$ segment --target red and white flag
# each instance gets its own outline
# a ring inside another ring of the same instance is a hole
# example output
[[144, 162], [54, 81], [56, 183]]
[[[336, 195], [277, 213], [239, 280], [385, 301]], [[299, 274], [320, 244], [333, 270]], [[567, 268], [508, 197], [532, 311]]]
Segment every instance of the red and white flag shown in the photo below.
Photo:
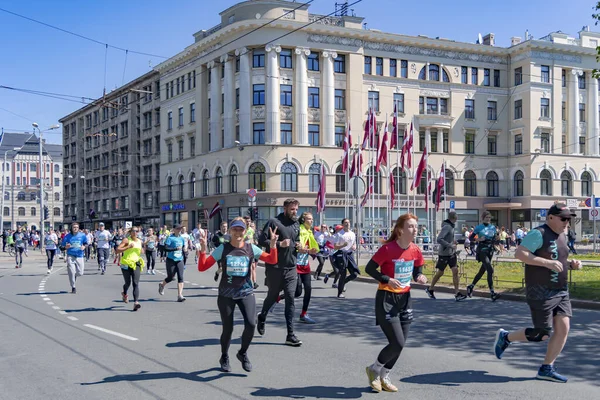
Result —
[[360, 207], [363, 208], [366, 204], [370, 196], [373, 192], [374, 181], [373, 177], [369, 175], [368, 178], [367, 190], [361, 202]]
[[353, 157], [352, 165], [351, 166], [349, 176], [351, 178], [357, 176], [362, 176], [362, 166], [363, 162], [362, 158], [362, 154], [358, 153], [359, 154], [355, 153]]
[[321, 212], [325, 210], [326, 187], [326, 177], [325, 168], [323, 163], [321, 163], [321, 170], [320, 172], [321, 176], [318, 195], [317, 198], [317, 212]]
[[208, 218], [211, 219], [218, 213], [222, 210], [221, 204], [218, 202], [217, 202], [211, 211]]
[[388, 124], [387, 119], [386, 117], [384, 133], [381, 145], [376, 163], [376, 171], [380, 171], [380, 169], [381, 165], [388, 166], [388, 150], [387, 146], [388, 136]]
[[368, 114], [365, 124], [363, 140], [361, 147], [362, 150], [365, 150], [369, 145], [372, 141], [371, 136], [371, 127], [372, 111], [370, 108]]
[[346, 134], [344, 138], [343, 145], [343, 151], [342, 172], [346, 173], [349, 167], [350, 162], [349, 157], [350, 159], [350, 150], [352, 146], [351, 132], [350, 123], [348, 123]]
[[419, 186], [423, 171], [424, 171], [427, 165], [428, 157], [428, 150], [426, 146], [425, 148], [420, 161], [414, 176], [413, 184], [411, 186], [411, 190], [414, 190], [414, 188]]
[[439, 177], [437, 181], [437, 189], [435, 202], [436, 206], [436, 211], [439, 211], [439, 209], [441, 201], [441, 193], [442, 193], [444, 189], [445, 177], [445, 167], [444, 169], [445, 164], [442, 164]]
[[390, 172], [389, 177], [390, 199], [391, 197], [391, 208], [393, 209], [395, 205], [395, 183], [393, 173]]
[[394, 111], [392, 125], [392, 136], [391, 136], [389, 149], [391, 150], [395, 148], [397, 149], [398, 147], [398, 132], [397, 111], [396, 104], [394, 107]]
[[425, 209], [428, 210], [429, 210], [429, 199], [431, 195], [431, 181], [432, 183], [431, 174], [429, 170], [427, 173], [427, 180], [426, 189], [427, 187], [425, 198]]
[[406, 141], [407, 161], [407, 167], [410, 168], [412, 167], [412, 153], [414, 142], [414, 127], [413, 122], [411, 122], [410, 129], [408, 135], [408, 140]]

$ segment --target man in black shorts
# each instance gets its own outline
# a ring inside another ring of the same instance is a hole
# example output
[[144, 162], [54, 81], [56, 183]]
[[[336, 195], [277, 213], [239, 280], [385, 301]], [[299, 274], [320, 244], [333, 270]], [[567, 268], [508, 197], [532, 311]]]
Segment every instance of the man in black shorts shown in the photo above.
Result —
[[575, 214], [570, 211], [565, 204], [559, 203], [552, 206], [548, 211], [546, 224], [531, 230], [516, 249], [515, 257], [525, 263], [526, 300], [531, 310], [533, 327], [512, 332], [499, 328], [493, 349], [498, 360], [511, 342], [518, 341], [540, 342], [549, 338], [545, 359], [536, 377], [538, 379], [564, 383], [568, 379], [556, 371], [554, 363], [566, 343], [569, 330], [572, 313], [568, 289], [568, 269], [579, 270], [582, 266], [580, 260], [568, 260], [569, 249], [565, 232]]
[[455, 300], [458, 301], [466, 300], [467, 296], [459, 292], [459, 280], [456, 249], [455, 234], [455, 226], [457, 219], [457, 215], [455, 211], [448, 214], [448, 219], [442, 222], [442, 228], [437, 238], [437, 242], [440, 246], [438, 252], [438, 260], [436, 264], [436, 272], [429, 287], [425, 289], [426, 292], [431, 299], [436, 299], [434, 292], [434, 287], [438, 281], [443, 275], [447, 266], [450, 266], [452, 273], [455, 292]]

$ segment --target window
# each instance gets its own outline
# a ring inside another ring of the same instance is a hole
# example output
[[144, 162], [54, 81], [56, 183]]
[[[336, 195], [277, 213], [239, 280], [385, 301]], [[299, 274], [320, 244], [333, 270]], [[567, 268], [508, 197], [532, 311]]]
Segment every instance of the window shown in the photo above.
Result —
[[376, 60], [376, 75], [383, 76], [383, 58], [379, 57], [377, 57]]
[[429, 80], [435, 81], [439, 81], [440, 79], [440, 68], [438, 65], [434, 64], [430, 64], [429, 67]]
[[237, 56], [235, 58], [235, 73], [239, 73], [240, 71], [240, 58], [241, 57]]
[[280, 68], [292, 69], [292, 51], [289, 49], [282, 49], [279, 55], [280, 61]]
[[34, 192], [30, 193], [30, 197], [29, 195], [30, 199], [28, 200], [32, 201], [35, 201], [37, 198], [37, 194]]
[[281, 170], [281, 191], [290, 191], [297, 192], [297, 169], [295, 165], [289, 162], [287, 162], [282, 165]]
[[424, 66], [420, 71], [418, 77], [419, 80], [426, 80], [426, 66]]
[[561, 144], [562, 154], [567, 154], [566, 136], [567, 135], [562, 135], [561, 140]]
[[265, 51], [263, 50], [254, 50], [253, 53], [253, 68], [260, 68], [265, 67]]
[[586, 89], [586, 73], [584, 72], [580, 75], [578, 75], [578, 85], [579, 89]]
[[500, 70], [494, 70], [494, 87], [500, 87]]
[[183, 107], [180, 107], [178, 110], [178, 126], [181, 127], [183, 126], [184, 122], [184, 118]]
[[547, 133], [541, 133], [541, 149], [542, 153], [550, 153], [550, 134], [546, 132]]
[[238, 171], [237, 166], [233, 165], [231, 166], [229, 173], [229, 192], [232, 193], [237, 193], [237, 185]]
[[522, 142], [523, 138], [522, 134], [516, 134], [515, 137], [514, 147], [515, 155], [519, 155], [522, 154], [522, 150], [523, 150], [522, 146], [523, 144]]
[[290, 123], [282, 123], [280, 124], [281, 144], [286, 145], [291, 145], [292, 143], [292, 124]]
[[318, 146], [320, 145], [319, 132], [319, 125], [312, 124], [308, 124], [308, 133], [309, 145], [314, 146]]
[[311, 108], [319, 108], [319, 88], [317, 87], [308, 87], [308, 107]]
[[524, 176], [522, 171], [517, 171], [514, 176], [514, 191], [513, 195], [516, 196], [523, 196], [524, 184]]
[[8, 207], [4, 207], [3, 212], [3, 216], [10, 216], [10, 208]]
[[311, 71], [319, 71], [319, 53], [312, 53], [308, 56], [307, 61], [307, 69]]
[[425, 194], [427, 186], [427, 181], [428, 183], [427, 176], [427, 172], [424, 171], [421, 176], [421, 180], [419, 185], [417, 188], [417, 194]]
[[263, 123], [254, 123], [253, 126], [253, 144], [257, 145], [258, 144], [265, 144], [265, 124]]
[[235, 109], [238, 110], [239, 110], [240, 100], [240, 93], [239, 88], [236, 88], [235, 93]]
[[168, 130], [171, 130], [173, 128], [173, 124], [172, 111], [169, 111], [168, 114]]
[[394, 192], [397, 194], [406, 194], [407, 192], [407, 179], [405, 171], [401, 170], [397, 167], [393, 169], [394, 183]]
[[475, 134], [473, 133], [466, 133], [465, 136], [465, 153], [468, 154], [474, 154], [475, 152]]
[[18, 216], [25, 216], [25, 208], [23, 207], [19, 207], [18, 210]]
[[204, 170], [202, 175], [202, 179], [201, 183], [202, 187], [202, 196], [208, 196], [209, 190], [209, 174], [208, 170]]
[[431, 148], [427, 150], [433, 153], [438, 152], [438, 137], [437, 132], [430, 135], [430, 140]]
[[468, 83], [468, 67], [464, 66], [462, 66], [461, 69], [461, 83], [466, 84]]
[[581, 154], [585, 154], [586, 144], [586, 137], [584, 136], [579, 136], [579, 153]]
[[314, 163], [310, 166], [309, 171], [309, 192], [318, 192], [320, 187], [320, 182], [321, 164], [317, 163]]
[[471, 84], [476, 85], [478, 85], [478, 68], [474, 67], [472, 67], [471, 70]]
[[562, 69], [562, 87], [567, 87], [566, 69]]
[[283, 106], [292, 106], [292, 86], [290, 85], [280, 85], [280, 104]]
[[[443, 132], [443, 136], [442, 134], [443, 140], [443, 153], [449, 153], [449, 136], [448, 132]], [[402, 143], [402, 141], [400, 139], [403, 137], [400, 137], [398, 143]]]
[[497, 155], [497, 136], [495, 135], [488, 135], [488, 155]]
[[196, 119], [195, 118], [195, 103], [191, 103], [190, 106], [190, 123], [194, 123]]
[[215, 194], [220, 196], [223, 192], [223, 175], [222, 168], [219, 167], [217, 170], [215, 180]]
[[592, 179], [591, 174], [587, 171], [585, 171], [581, 176], [581, 195], [584, 196], [592, 196]]
[[369, 56], [365, 56], [364, 59], [364, 74], [371, 74], [372, 72], [372, 67], [371, 62], [372, 64], [372, 58]]
[[183, 140], [179, 140], [178, 143], [178, 160], [182, 160], [184, 157], [184, 142]]
[[[59, 192], [55, 192], [54, 195], [54, 201], [60, 201], [60, 194]], [[5, 200], [7, 200], [6, 198]]]
[[168, 143], [167, 146], [167, 153], [168, 163], [173, 162], [172, 145], [172, 143]]
[[454, 196], [455, 194], [455, 184], [454, 175], [452, 171], [446, 168], [445, 173], [445, 192], [447, 195]]
[[542, 118], [549, 118], [550, 116], [550, 100], [546, 98], [541, 98], [540, 101], [540, 114]]
[[514, 85], [517, 86], [522, 84], [523, 73], [522, 72], [522, 67], [518, 67], [520, 68], [516, 68], [514, 72]]
[[265, 85], [263, 84], [254, 84], [253, 87], [253, 105], [264, 105], [265, 103]]
[[401, 77], [403, 78], [407, 78], [408, 76], [408, 61], [406, 60], [401, 60]]
[[266, 172], [265, 168], [263, 164], [259, 162], [255, 162], [250, 166], [249, 171], [249, 187], [257, 190], [258, 191], [266, 191]]
[[379, 112], [379, 92], [373, 91], [369, 91], [368, 94], [368, 107], [376, 112]]
[[542, 195], [551, 196], [552, 194], [552, 177], [551, 173], [547, 170], [543, 170], [540, 174], [540, 194]]
[[564, 170], [561, 174], [560, 178], [561, 182], [561, 195], [564, 196], [572, 196], [572, 178], [570, 173]]
[[334, 108], [337, 110], [345, 110], [345, 90], [343, 89], [335, 89]]
[[334, 60], [334, 72], [337, 73], [345, 73], [345, 55], [338, 55]]
[[427, 98], [427, 114], [431, 114], [436, 115], [438, 114], [438, 99], [436, 98]]
[[371, 166], [367, 171], [367, 178], [368, 176], [367, 182], [369, 182], [369, 180], [374, 183], [373, 184], [373, 193], [380, 194], [382, 185], [381, 186], [382, 181], [381, 172], [376, 170], [374, 166]]
[[195, 136], [194, 138], [193, 136], [189, 138], [190, 154], [191, 157], [195, 157], [196, 153], [195, 144]]
[[522, 100], [516, 100], [514, 103], [514, 119], [521, 119], [522, 117]]
[[336, 193], [345, 193], [346, 191], [346, 178], [345, 173], [343, 173], [343, 164], [339, 164], [335, 171]]
[[486, 86], [490, 86], [490, 69], [485, 68], [484, 71], [484, 76], [483, 85]]
[[183, 200], [184, 198], [184, 178], [181, 174], [178, 179], [178, 196], [179, 200]]
[[[172, 178], [172, 177], [168, 177], [167, 180], [167, 200], [172, 202], [173, 198]], [[113, 204], [113, 206], [113, 211], [115, 208]]]
[[494, 171], [490, 171], [486, 176], [487, 188], [487, 196], [490, 197], [498, 197], [499, 195], [499, 185], [498, 176]]
[[405, 113], [404, 108], [404, 94], [402, 93], [394, 93], [393, 96], [394, 107], [397, 112], [401, 114]]
[[53, 210], [53, 215], [55, 216], [59, 216], [61, 215], [61, 211], [59, 207], [54, 207]]
[[586, 117], [585, 108], [585, 103], [579, 103], [579, 121], [581, 122], [585, 122], [586, 120], [585, 115]]
[[541, 82], [548, 83], [550, 83], [550, 67], [547, 65], [542, 65], [541, 68]]
[[490, 121], [494, 121], [497, 120], [497, 102], [495, 101], [488, 101], [487, 104], [487, 112], [488, 118], [486, 118]]
[[397, 60], [395, 59], [391, 59], [389, 60], [390, 64], [390, 76], [392, 77], [396, 77], [397, 75]]
[[567, 121], [567, 114], [566, 103], [564, 100], [562, 103], [562, 121]]
[[468, 119], [475, 119], [475, 100], [473, 99], [465, 99], [465, 118]]
[[335, 134], [334, 138], [335, 146], [342, 148], [345, 137], [345, 130], [344, 126], [335, 126]]
[[423, 152], [426, 146], [426, 133], [421, 131], [420, 133], [419, 131], [419, 151], [422, 152]]

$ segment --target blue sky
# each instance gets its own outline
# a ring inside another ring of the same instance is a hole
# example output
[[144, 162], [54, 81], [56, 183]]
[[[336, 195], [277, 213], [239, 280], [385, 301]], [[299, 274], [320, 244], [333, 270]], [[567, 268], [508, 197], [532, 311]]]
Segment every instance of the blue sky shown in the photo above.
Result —
[[[465, 0], [451, 2], [446, 0], [431, 0], [426, 3], [418, 1], [383, 0], [364, 0], [352, 7], [357, 16], [365, 17], [369, 28], [410, 35], [438, 36], [460, 41], [474, 42], [478, 34], [495, 33], [497, 46], [509, 46], [511, 36], [523, 37], [526, 28], [536, 39], [557, 30], [576, 35], [584, 25], [590, 25], [593, 31], [599, 31], [591, 17], [594, 0], [573, 0], [567, 3], [563, 0], [507, 0], [500, 2]], [[82, 1], [70, 0], [0, 0], [0, 7], [95, 39], [119, 47], [157, 55], [172, 56], [193, 42], [192, 34], [202, 29], [207, 29], [219, 23], [218, 13], [239, 1], [235, 0], [210, 1], [206, 0], [125, 0]], [[0, 85], [49, 92], [97, 98], [101, 96], [105, 78], [105, 50], [102, 46], [0, 11], [0, 26], [2, 30], [2, 61], [0, 65]], [[38, 122], [41, 128], [56, 124], [58, 119], [82, 107], [78, 103], [0, 89], [0, 126], [8, 130], [31, 130], [31, 122]], [[107, 56], [106, 85], [108, 91], [141, 75], [164, 59], [132, 54], [128, 55], [125, 65], [125, 52], [109, 48]], [[333, 11], [335, 0], [314, 0], [309, 9], [312, 13], [327, 14]], [[46, 138], [53, 143], [61, 143], [60, 131], [54, 131]]]

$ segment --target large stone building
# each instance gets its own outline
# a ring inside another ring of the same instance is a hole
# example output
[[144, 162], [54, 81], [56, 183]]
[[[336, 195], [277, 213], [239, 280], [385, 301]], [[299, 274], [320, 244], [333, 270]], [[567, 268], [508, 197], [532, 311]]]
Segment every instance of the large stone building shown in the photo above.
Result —
[[[6, 133], [3, 136], [0, 148], [0, 155], [3, 166], [2, 175], [5, 180], [4, 184], [2, 225], [3, 229], [15, 229], [18, 225], [38, 230], [40, 226], [40, 206], [39, 202], [40, 190], [40, 179], [43, 177], [45, 206], [48, 207], [48, 218], [45, 222], [45, 229], [49, 228], [60, 229], [62, 225], [62, 215], [63, 197], [62, 193], [63, 171], [62, 146], [46, 143], [42, 139], [42, 155], [43, 169], [39, 164], [39, 137], [30, 133]], [[6, 156], [6, 164], [4, 164], [4, 156]]]
[[[86, 226], [103, 221], [108, 228], [125, 226], [128, 221], [145, 226], [157, 226], [159, 220], [158, 205], [160, 172], [160, 97], [158, 72], [152, 71], [105, 95], [106, 96], [62, 118], [65, 174], [64, 191], [65, 200], [64, 209], [65, 224], [76, 220]], [[96, 218], [91, 222], [90, 215], [93, 210]]]

